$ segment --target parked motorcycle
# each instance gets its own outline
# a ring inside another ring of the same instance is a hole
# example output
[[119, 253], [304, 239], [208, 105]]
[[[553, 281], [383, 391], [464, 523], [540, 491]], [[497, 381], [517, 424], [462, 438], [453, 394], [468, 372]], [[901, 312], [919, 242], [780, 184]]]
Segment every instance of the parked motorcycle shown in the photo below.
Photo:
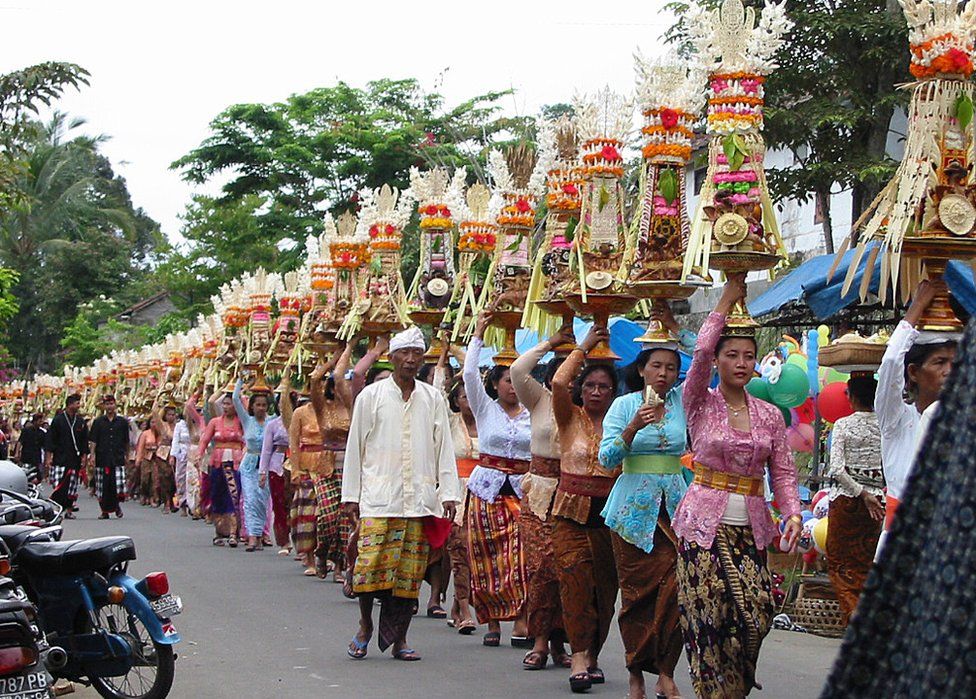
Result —
[[0, 522], [15, 520], [22, 524], [0, 524], [0, 540], [10, 553], [12, 579], [23, 588], [29, 601], [36, 605], [45, 644], [59, 651], [46, 653], [47, 669], [54, 678], [64, 678], [92, 686], [106, 699], [163, 699], [169, 693], [174, 677], [176, 655], [172, 646], [181, 640], [171, 618], [183, 611], [180, 598], [170, 593], [168, 578], [164, 572], [153, 572], [138, 581], [127, 574], [128, 562], [137, 558], [131, 537], [118, 536], [76, 541], [60, 541], [61, 527], [57, 524], [62, 514], [54, 503], [0, 488]]
[[[45, 666], [50, 657], [56, 661], [64, 651], [56, 648], [53, 655], [38, 625], [36, 609], [25, 593], [15, 581], [7, 577], [0, 577], [0, 696], [4, 699], [48, 699], [53, 696], [53, 678]], [[0, 559], [0, 571], [5, 570], [9, 572], [9, 560]]]

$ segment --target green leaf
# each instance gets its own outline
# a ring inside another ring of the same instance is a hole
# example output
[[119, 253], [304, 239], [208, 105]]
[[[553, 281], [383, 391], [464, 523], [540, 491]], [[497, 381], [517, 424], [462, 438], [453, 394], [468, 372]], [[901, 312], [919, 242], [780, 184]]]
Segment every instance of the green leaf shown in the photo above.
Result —
[[599, 192], [598, 207], [598, 211], [602, 212], [608, 202], [609, 202], [610, 194], [607, 190], [604, 185], [601, 184], [601, 187]]
[[673, 169], [668, 168], [661, 171], [658, 180], [658, 189], [661, 195], [669, 205], [674, 201], [678, 194], [678, 177]]
[[370, 263], [370, 267], [371, 271], [377, 274], [382, 273], [382, 264], [381, 260], [379, 256], [374, 256]]
[[729, 160], [729, 171], [738, 171], [742, 166], [744, 162], [745, 156], [744, 152], [736, 149], [732, 156]]
[[958, 98], [955, 105], [955, 116], [961, 129], [965, 131], [972, 122], [974, 114], [974, 105], [972, 100], [967, 93], [963, 93]]
[[579, 222], [577, 218], [573, 217], [568, 220], [564, 234], [564, 238], [567, 243], [572, 243], [575, 237], [575, 231], [577, 227]]
[[443, 248], [443, 239], [439, 234], [432, 239], [431, 249], [433, 253], [440, 253]]
[[519, 233], [513, 242], [504, 249], [507, 251], [512, 252], [517, 251], [524, 237], [524, 234]]
[[744, 140], [740, 134], [733, 134], [732, 139], [735, 150], [745, 155], [748, 155], [746, 144]]
[[722, 141], [722, 145], [723, 153], [730, 162], [736, 150], [736, 146], [734, 138], [734, 134], [727, 134]]

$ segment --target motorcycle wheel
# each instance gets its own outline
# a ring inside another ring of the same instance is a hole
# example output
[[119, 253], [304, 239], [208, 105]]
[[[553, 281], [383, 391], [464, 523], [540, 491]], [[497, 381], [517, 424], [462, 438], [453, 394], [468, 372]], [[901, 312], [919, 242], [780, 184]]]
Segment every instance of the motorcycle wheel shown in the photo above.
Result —
[[153, 641], [146, 627], [138, 617], [120, 604], [107, 604], [96, 610], [100, 626], [110, 632], [123, 636], [134, 651], [133, 665], [126, 675], [117, 677], [89, 677], [95, 690], [106, 699], [164, 699], [171, 689], [175, 672], [175, 655], [171, 645], [159, 644]]

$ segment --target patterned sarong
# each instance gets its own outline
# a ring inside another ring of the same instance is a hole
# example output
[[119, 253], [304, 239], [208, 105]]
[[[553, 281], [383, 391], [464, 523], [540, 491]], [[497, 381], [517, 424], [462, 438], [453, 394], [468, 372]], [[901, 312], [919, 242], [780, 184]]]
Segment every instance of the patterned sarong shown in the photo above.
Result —
[[316, 554], [324, 566], [325, 561], [333, 561], [340, 572], [344, 567], [345, 561], [344, 550], [348, 536], [348, 525], [340, 510], [341, 500], [341, 470], [337, 469], [333, 474], [317, 477], [313, 482], [315, 500], [316, 504], [315, 539], [317, 543]]
[[70, 507], [77, 500], [78, 486], [78, 470], [67, 466], [54, 464], [51, 469], [50, 478], [51, 483], [54, 489], [50, 498], [64, 508]]
[[827, 539], [828, 572], [839, 602], [845, 624], [857, 606], [860, 593], [871, 569], [881, 530], [881, 522], [872, 519], [864, 502], [859, 498], [837, 496], [830, 504], [830, 516]]
[[217, 535], [224, 537], [238, 535], [238, 519], [237, 514], [240, 500], [239, 493], [239, 474], [235, 468], [233, 462], [224, 462], [219, 466], [211, 468], [210, 475], [211, 488], [210, 492], [211, 500], [210, 509], [213, 519]]
[[608, 636], [614, 613], [618, 587], [609, 529], [605, 526], [585, 526], [566, 518], [556, 516], [553, 532], [553, 544], [555, 556], [555, 571], [558, 575], [557, 593], [561, 594], [563, 624], [573, 653], [588, 652], [591, 658], [598, 658]]
[[719, 524], [712, 547], [706, 549], [693, 542], [680, 541], [677, 571], [679, 608], [694, 691], [698, 697], [744, 697], [756, 686], [756, 667], [762, 641], [771, 628], [773, 609], [770, 574], [767, 567], [765, 551], [757, 549], [751, 527]]
[[363, 518], [360, 523], [358, 553], [353, 575], [353, 588], [356, 593], [367, 593], [390, 591], [394, 597], [414, 600], [418, 598], [420, 586], [427, 566], [429, 546], [423, 533], [422, 518]]
[[296, 554], [308, 554], [314, 551], [316, 543], [316, 516], [317, 504], [315, 496], [314, 485], [311, 479], [303, 478], [296, 484], [290, 512], [290, 516]]
[[516, 620], [521, 614], [526, 600], [525, 565], [518, 525], [519, 511], [519, 501], [515, 496], [500, 495], [494, 503], [483, 500], [469, 491], [467, 498], [468, 546], [471, 580], [471, 595], [479, 622]]
[[625, 660], [628, 670], [673, 675], [683, 647], [678, 603], [676, 571], [677, 557], [676, 541], [665, 508], [661, 507], [653, 537], [653, 548], [649, 553], [622, 538], [615, 532], [611, 532], [611, 541], [620, 589], [621, 607], [618, 617], [618, 623], [625, 650]]
[[526, 580], [526, 606], [528, 613], [528, 634], [533, 637], [549, 638], [554, 631], [563, 629], [563, 610], [561, 605], [559, 581], [554, 563], [553, 538], [554, 520], [550, 516], [545, 522], [528, 507], [522, 507], [519, 518], [519, 535], [524, 553]]

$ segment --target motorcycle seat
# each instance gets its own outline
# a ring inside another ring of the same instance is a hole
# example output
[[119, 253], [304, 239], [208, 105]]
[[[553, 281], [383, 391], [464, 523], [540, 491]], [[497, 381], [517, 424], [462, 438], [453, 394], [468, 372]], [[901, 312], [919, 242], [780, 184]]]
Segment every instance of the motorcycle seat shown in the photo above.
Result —
[[22, 547], [16, 557], [17, 563], [23, 565], [31, 572], [45, 574], [65, 574], [78, 573], [91, 570], [103, 570], [123, 561], [134, 560], [136, 556], [134, 543], [130, 537], [114, 536], [82, 540], [55, 542], [29, 542]]

